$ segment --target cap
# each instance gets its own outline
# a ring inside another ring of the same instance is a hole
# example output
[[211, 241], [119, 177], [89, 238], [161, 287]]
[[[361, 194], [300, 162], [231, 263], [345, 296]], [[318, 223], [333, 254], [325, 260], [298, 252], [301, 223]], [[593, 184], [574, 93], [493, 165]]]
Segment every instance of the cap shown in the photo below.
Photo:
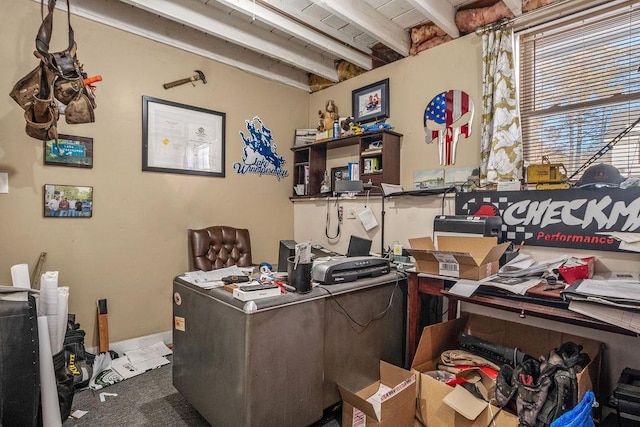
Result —
[[617, 168], [608, 164], [602, 163], [590, 167], [584, 172], [580, 179], [576, 184], [577, 187], [594, 186], [592, 187], [607, 186], [618, 187], [625, 179], [620, 173]]

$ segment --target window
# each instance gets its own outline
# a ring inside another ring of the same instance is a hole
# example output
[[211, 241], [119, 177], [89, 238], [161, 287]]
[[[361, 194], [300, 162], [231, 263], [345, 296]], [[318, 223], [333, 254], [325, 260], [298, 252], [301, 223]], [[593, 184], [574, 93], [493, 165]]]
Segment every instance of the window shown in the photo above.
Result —
[[626, 2], [620, 5], [560, 24], [552, 24], [518, 33], [519, 63], [519, 95], [525, 164], [542, 162], [542, 156], [548, 156], [551, 163], [564, 163], [569, 176], [577, 180], [590, 164], [607, 163], [617, 167], [624, 177], [640, 176], [640, 123], [629, 131], [630, 125], [640, 120], [640, 2]]

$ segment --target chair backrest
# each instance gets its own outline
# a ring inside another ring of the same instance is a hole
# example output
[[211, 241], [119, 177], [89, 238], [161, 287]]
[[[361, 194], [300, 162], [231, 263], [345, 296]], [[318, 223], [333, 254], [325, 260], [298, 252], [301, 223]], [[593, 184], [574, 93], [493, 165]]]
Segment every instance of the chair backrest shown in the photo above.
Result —
[[190, 254], [190, 262], [192, 270], [199, 270], [208, 271], [234, 265], [245, 267], [252, 265], [250, 237], [248, 229], [242, 229], [226, 226], [212, 226], [201, 229], [189, 229], [188, 234]]

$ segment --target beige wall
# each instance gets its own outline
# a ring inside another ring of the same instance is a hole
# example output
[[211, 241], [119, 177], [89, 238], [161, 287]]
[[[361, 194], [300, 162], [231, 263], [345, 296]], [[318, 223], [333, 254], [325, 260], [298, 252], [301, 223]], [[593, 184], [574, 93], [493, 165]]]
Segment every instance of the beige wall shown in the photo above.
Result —
[[[88, 73], [102, 75], [103, 81], [97, 84], [96, 123], [70, 126], [61, 119], [58, 132], [94, 138], [94, 166], [91, 170], [43, 165], [43, 144], [25, 135], [22, 110], [8, 95], [14, 84], [38, 63], [33, 55], [35, 35], [40, 21], [40, 3], [27, 0], [0, 0], [0, 7], [3, 11], [0, 88], [0, 171], [9, 173], [9, 194], [0, 194], [0, 284], [11, 284], [10, 266], [25, 262], [33, 269], [40, 253], [47, 252], [45, 270], [59, 270], [61, 285], [70, 286], [70, 309], [87, 332], [87, 346], [96, 345], [96, 299], [108, 299], [110, 337], [112, 342], [172, 330], [172, 278], [188, 269], [186, 230], [211, 225], [227, 225], [250, 228], [254, 262], [275, 261], [278, 239], [293, 237], [293, 209], [289, 199], [292, 183], [291, 176], [279, 181], [273, 176], [239, 175], [232, 168], [233, 163], [241, 160], [243, 143], [238, 132], [246, 131], [244, 121], [258, 115], [270, 129], [291, 174], [292, 153], [290, 149], [295, 128], [307, 127], [309, 95], [305, 92], [259, 78], [236, 69], [74, 16], [72, 20], [78, 44], [78, 57]], [[220, 178], [173, 174], [141, 172], [142, 100], [144, 95], [219, 111], [226, 113], [226, 178]], [[43, 184], [67, 184], [94, 187], [94, 217], [89, 219], [43, 218]], [[209, 84], [184, 85], [166, 91], [161, 84], [192, 75], [195, 69], [203, 70]], [[56, 12], [52, 51], [62, 50], [66, 45], [65, 14]]]
[[[351, 116], [351, 91], [389, 77], [390, 101], [390, 116], [386, 121], [402, 134], [400, 162], [401, 166], [400, 180], [404, 190], [412, 190], [414, 171], [440, 168], [437, 144], [425, 142], [423, 123], [424, 110], [430, 100], [439, 93], [449, 89], [459, 89], [468, 93], [476, 106], [471, 136], [461, 139], [458, 146], [456, 165], [450, 167], [479, 165], [480, 123], [479, 116], [481, 93], [481, 79], [477, 78], [481, 73], [481, 39], [474, 35], [470, 35], [428, 50], [414, 56], [392, 63], [313, 94], [309, 104], [309, 122], [315, 126], [318, 120], [318, 110], [324, 110], [325, 101], [332, 98], [338, 106], [340, 116]], [[337, 229], [336, 207], [333, 201], [328, 208], [326, 200], [295, 202], [295, 234], [297, 240], [309, 239], [345, 253], [351, 233], [374, 239], [373, 250], [380, 251], [380, 227], [365, 233], [358, 219], [347, 219], [346, 214], [353, 210], [357, 213], [365, 206], [365, 201], [360, 199], [355, 201], [339, 201], [345, 212], [345, 219], [342, 225], [340, 239], [327, 239], [325, 234], [326, 212], [329, 208], [329, 236], [335, 236]], [[425, 236], [430, 233], [433, 214], [442, 212], [442, 198], [438, 196], [390, 199], [385, 202], [385, 246], [391, 245], [395, 240], [406, 245], [409, 237]], [[345, 165], [349, 161], [357, 159], [356, 147], [347, 147], [328, 151], [327, 168]], [[381, 208], [379, 198], [375, 196], [368, 203], [381, 224]], [[453, 205], [446, 201], [445, 213], [453, 213]]]

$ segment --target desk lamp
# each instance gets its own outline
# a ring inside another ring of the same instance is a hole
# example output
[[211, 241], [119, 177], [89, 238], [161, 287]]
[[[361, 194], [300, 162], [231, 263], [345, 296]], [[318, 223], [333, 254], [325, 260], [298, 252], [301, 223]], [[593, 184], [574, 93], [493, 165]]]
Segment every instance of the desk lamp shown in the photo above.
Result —
[[381, 221], [381, 256], [384, 256], [384, 234], [385, 212], [384, 201], [385, 197], [383, 189], [379, 186], [375, 186], [370, 183], [364, 183], [360, 180], [337, 180], [335, 186], [336, 194], [352, 193], [359, 193], [365, 191], [369, 191], [373, 188], [378, 189], [380, 192], [382, 202]]

